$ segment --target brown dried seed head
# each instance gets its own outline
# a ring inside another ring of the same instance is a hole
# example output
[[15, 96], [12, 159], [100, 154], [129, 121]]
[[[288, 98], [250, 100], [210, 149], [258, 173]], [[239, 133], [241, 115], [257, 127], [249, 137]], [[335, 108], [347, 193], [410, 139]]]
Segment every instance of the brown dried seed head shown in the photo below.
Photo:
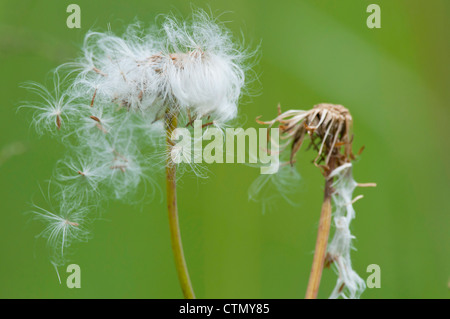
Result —
[[[316, 158], [314, 164], [322, 167], [326, 170], [331, 156], [340, 164], [351, 161], [354, 157], [351, 149], [352, 139], [351, 135], [352, 121], [352, 117], [348, 109], [341, 105], [323, 103], [315, 105], [310, 111], [296, 110], [292, 110], [282, 113], [280, 107], [278, 107], [278, 115], [274, 120], [266, 122], [257, 121], [260, 123], [272, 126], [278, 123], [281, 134], [280, 138], [291, 140], [291, 155], [290, 160], [293, 164], [295, 155], [300, 149], [306, 137], [309, 137], [311, 145], [318, 153]], [[340, 152], [343, 146], [344, 152]]]
[[313, 107], [313, 110], [318, 110], [322, 111], [326, 110], [331, 113], [332, 113], [334, 117], [344, 119], [347, 117], [351, 117], [349, 110], [343, 106], [342, 105], [325, 103], [320, 103], [322, 104], [318, 104]]

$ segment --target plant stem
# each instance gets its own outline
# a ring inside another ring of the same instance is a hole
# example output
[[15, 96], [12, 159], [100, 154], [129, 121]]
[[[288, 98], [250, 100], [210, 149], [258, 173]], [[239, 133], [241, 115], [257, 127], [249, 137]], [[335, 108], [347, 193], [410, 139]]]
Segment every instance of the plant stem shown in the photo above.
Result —
[[331, 156], [329, 163], [329, 170], [325, 177], [326, 181], [325, 182], [324, 198], [322, 206], [317, 238], [312, 266], [305, 299], [316, 299], [317, 297], [324, 265], [331, 223], [331, 213], [332, 209], [331, 204], [331, 199], [333, 191], [332, 185], [333, 183], [333, 178], [329, 178], [329, 174], [334, 170], [335, 162], [334, 156]]
[[181, 288], [185, 299], [195, 299], [194, 293], [190, 279], [187, 266], [184, 255], [179, 224], [176, 193], [176, 165], [171, 160], [171, 149], [173, 144], [171, 138], [172, 133], [177, 126], [177, 114], [172, 114], [168, 112], [166, 114], [166, 139], [168, 154], [166, 169], [166, 187], [169, 223], [170, 227], [172, 249], [174, 254], [175, 264]]

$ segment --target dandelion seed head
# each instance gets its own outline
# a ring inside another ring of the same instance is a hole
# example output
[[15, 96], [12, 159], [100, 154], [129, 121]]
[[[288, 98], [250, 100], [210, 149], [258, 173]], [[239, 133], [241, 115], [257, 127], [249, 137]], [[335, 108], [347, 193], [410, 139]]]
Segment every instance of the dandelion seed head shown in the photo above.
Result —
[[67, 67], [72, 67], [76, 76], [72, 86], [75, 95], [82, 96], [86, 91], [96, 93], [96, 99], [113, 102], [134, 111], [158, 108], [161, 104], [183, 111], [190, 110], [199, 118], [212, 115], [217, 121], [224, 122], [233, 119], [237, 114], [237, 106], [242, 90], [245, 85], [245, 73], [249, 68], [247, 61], [255, 54], [234, 43], [231, 32], [203, 11], [197, 10], [190, 21], [180, 20], [172, 16], [166, 16], [160, 31], [151, 29], [147, 35], [143, 36], [141, 24], [137, 23], [129, 27], [121, 37], [112, 33], [90, 32], [86, 35], [83, 50], [83, 56], [77, 63], [69, 63]]
[[38, 95], [43, 101], [24, 105], [34, 110], [33, 124], [39, 132], [62, 133], [58, 135], [69, 152], [58, 164], [53, 177], [62, 190], [53, 194], [61, 200], [61, 207], [56, 211], [36, 207], [36, 216], [50, 223], [40, 235], [48, 238], [52, 246], [61, 246], [61, 254], [72, 242], [66, 238], [84, 238], [83, 221], [89, 205], [97, 207], [112, 198], [128, 201], [139, 191], [146, 191], [148, 183], [168, 165], [172, 165], [171, 156], [186, 160], [177, 165], [177, 177], [190, 170], [197, 176], [205, 177], [206, 170], [196, 163], [198, 145], [189, 153], [167, 147], [165, 132], [168, 118], [177, 116], [179, 126], [190, 126], [194, 120], [203, 120], [207, 131], [209, 125], [224, 127], [228, 121], [236, 117], [238, 104], [247, 83], [246, 72], [251, 68], [247, 61], [254, 55], [242, 45], [235, 44], [231, 33], [226, 27], [201, 10], [196, 10], [191, 20], [180, 20], [171, 15], [164, 17], [161, 25], [145, 28], [141, 22], [132, 23], [121, 36], [110, 31], [104, 32], [89, 31], [85, 36], [79, 58], [55, 69], [52, 90], [40, 84], [28, 84], [27, 88]]
[[66, 194], [63, 190], [59, 199], [56, 209], [47, 209], [34, 204], [32, 212], [33, 219], [41, 221], [44, 225], [44, 229], [36, 236], [47, 239], [47, 245], [51, 251], [53, 258], [60, 260], [65, 258], [66, 254], [66, 249], [76, 242], [84, 242], [88, 240], [90, 235], [89, 228], [89, 220], [88, 215], [91, 208], [82, 204], [74, 198], [67, 198]]

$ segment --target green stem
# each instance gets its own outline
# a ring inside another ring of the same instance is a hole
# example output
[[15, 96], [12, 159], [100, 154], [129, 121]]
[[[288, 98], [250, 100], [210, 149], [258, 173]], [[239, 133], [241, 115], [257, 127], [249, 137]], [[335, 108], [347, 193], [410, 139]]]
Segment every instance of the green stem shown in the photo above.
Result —
[[166, 183], [167, 199], [169, 223], [170, 227], [172, 249], [174, 254], [175, 264], [179, 280], [185, 299], [195, 299], [195, 296], [190, 279], [187, 266], [184, 255], [179, 224], [177, 205], [176, 188], [176, 165], [171, 160], [170, 153], [172, 145], [171, 137], [172, 133], [177, 126], [177, 115], [166, 112], [166, 136], [168, 155], [166, 170]]

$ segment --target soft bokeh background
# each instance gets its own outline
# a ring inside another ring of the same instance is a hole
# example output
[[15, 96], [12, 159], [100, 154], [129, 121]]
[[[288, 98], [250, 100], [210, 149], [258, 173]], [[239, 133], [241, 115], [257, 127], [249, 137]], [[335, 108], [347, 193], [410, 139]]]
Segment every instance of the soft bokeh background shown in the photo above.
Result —
[[[449, 1], [354, 1], [260, 1], [226, 0], [220, 1], [193, 1], [194, 5], [218, 13], [233, 31], [255, 45], [261, 41], [262, 56], [256, 71], [260, 74], [261, 94], [241, 107], [241, 121], [246, 127], [255, 125], [253, 120], [258, 114], [268, 119], [276, 115], [276, 105], [280, 102], [284, 108], [309, 108], [320, 102], [340, 103], [351, 109], [355, 124], [355, 150], [365, 144], [366, 149], [355, 165], [355, 177], [360, 182], [378, 182], [378, 188], [357, 190], [366, 197], [354, 205], [358, 215], [353, 224], [357, 250], [352, 254], [354, 267], [365, 279], [368, 264], [378, 264], [381, 268], [381, 289], [366, 289], [362, 298], [448, 298], [450, 269], [449, 248], [449, 109]], [[151, 24], [158, 14], [173, 11], [187, 16], [191, 10], [190, 1], [144, 1], [76, 0], [82, 11], [82, 29], [66, 28], [66, 6], [74, 1], [1, 1], [0, 5], [0, 68], [1, 72], [0, 151], [0, 298], [181, 298], [170, 246], [167, 219], [164, 200], [132, 206], [113, 202], [106, 209], [105, 220], [96, 222], [93, 239], [89, 243], [78, 245], [73, 261], [82, 267], [82, 289], [68, 289], [64, 284], [67, 275], [64, 268], [59, 268], [64, 285], [59, 284], [56, 273], [48, 258], [44, 240], [34, 240], [42, 226], [37, 223], [30, 223], [24, 214], [33, 198], [39, 197], [38, 186], [51, 176], [55, 163], [64, 153], [64, 147], [49, 137], [38, 138], [30, 125], [29, 113], [15, 111], [20, 102], [33, 97], [18, 86], [28, 80], [43, 82], [51, 69], [77, 56], [85, 32], [92, 27], [105, 31], [109, 22], [113, 31], [120, 31], [136, 17]], [[186, 176], [179, 188], [179, 203], [185, 252], [196, 294], [201, 298], [303, 298], [311, 265], [322, 196], [323, 181], [319, 172], [311, 163], [313, 153], [302, 152], [298, 168], [302, 176], [296, 208], [281, 201], [263, 213], [261, 204], [248, 201], [247, 188], [258, 175], [258, 170], [235, 164], [212, 165], [209, 180]], [[381, 5], [382, 29], [368, 29], [366, 7], [373, 2]], [[325, 270], [319, 297], [327, 297], [335, 283], [335, 276], [331, 270]]]

